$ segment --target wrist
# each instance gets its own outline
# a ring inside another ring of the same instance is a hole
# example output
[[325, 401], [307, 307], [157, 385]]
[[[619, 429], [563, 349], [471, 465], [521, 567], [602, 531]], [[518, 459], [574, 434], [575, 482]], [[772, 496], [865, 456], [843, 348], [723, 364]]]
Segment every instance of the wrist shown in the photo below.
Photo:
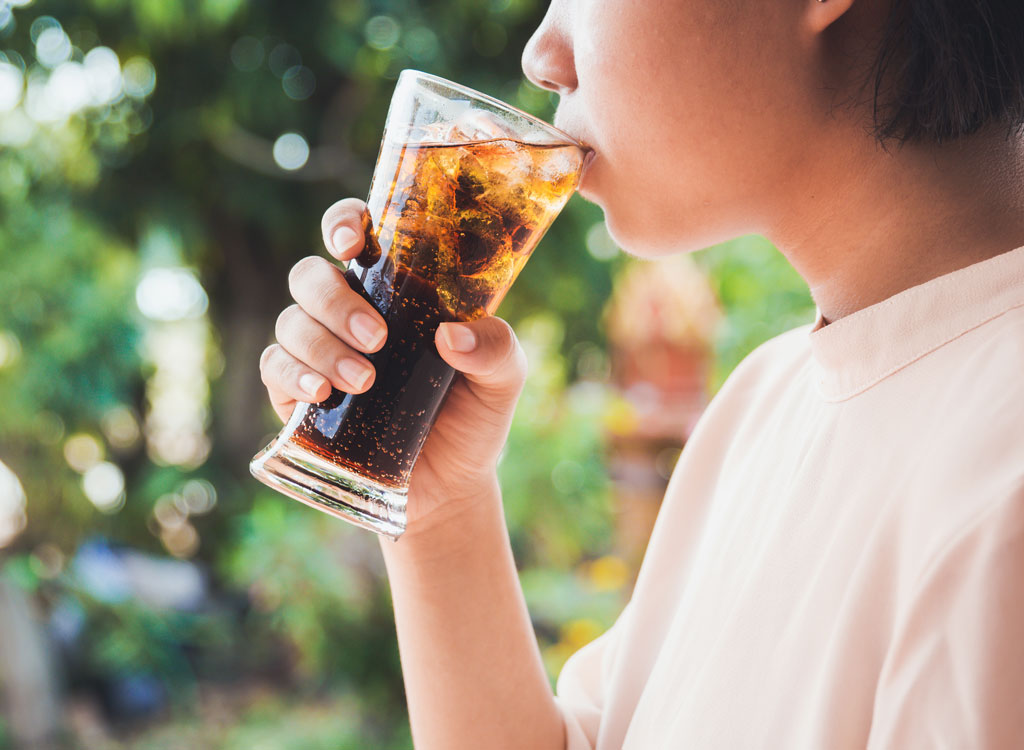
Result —
[[381, 537], [381, 547], [387, 561], [409, 560], [420, 566], [434, 562], [442, 563], [461, 557], [475, 548], [482, 539], [493, 537], [496, 531], [507, 537], [500, 490], [496, 474], [475, 485], [461, 490], [458, 497], [451, 496], [439, 499], [434, 509], [428, 514], [413, 520], [397, 541]]

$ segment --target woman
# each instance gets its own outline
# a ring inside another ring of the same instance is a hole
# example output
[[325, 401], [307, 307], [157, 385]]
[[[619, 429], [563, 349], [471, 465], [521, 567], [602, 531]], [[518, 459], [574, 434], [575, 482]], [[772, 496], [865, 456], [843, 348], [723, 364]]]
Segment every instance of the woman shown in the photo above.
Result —
[[[1018, 0], [791, 0], [761, 4], [742, 0], [555, 0], [523, 55], [527, 76], [561, 96], [556, 124], [595, 147], [597, 155], [582, 181], [581, 194], [603, 207], [610, 231], [622, 247], [645, 259], [689, 251], [747, 233], [763, 233], [779, 247], [812, 288], [820, 319], [763, 345], [737, 369], [706, 412], [675, 471], [631, 601], [613, 629], [571, 658], [552, 697], [516, 578], [494, 468], [527, 367], [512, 330], [498, 318], [441, 326], [436, 342], [442, 357], [462, 373], [414, 471], [409, 496], [409, 531], [396, 545], [384, 544], [414, 735], [418, 748], [654, 749], [663, 748], [1012, 748], [1024, 746], [1024, 152], [1024, 10]], [[289, 281], [297, 304], [284, 312], [261, 365], [273, 405], [284, 419], [295, 401], [325, 398], [329, 384], [356, 393], [373, 381], [363, 353], [377, 350], [386, 335], [380, 317], [346, 286], [339, 269], [321, 258], [297, 263]], [[358, 254], [361, 202], [347, 199], [327, 210], [323, 224], [326, 247], [339, 260]]]

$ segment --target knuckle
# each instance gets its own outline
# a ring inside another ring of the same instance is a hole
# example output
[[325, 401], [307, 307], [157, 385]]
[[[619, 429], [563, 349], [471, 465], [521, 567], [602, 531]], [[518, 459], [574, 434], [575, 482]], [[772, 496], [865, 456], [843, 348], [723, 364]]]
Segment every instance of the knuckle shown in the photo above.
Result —
[[336, 341], [333, 337], [321, 334], [314, 334], [306, 337], [304, 341], [304, 352], [307, 358], [310, 363], [328, 364], [335, 358], [336, 350]]
[[315, 309], [323, 314], [326, 319], [321, 322], [338, 321], [345, 316], [349, 307], [347, 299], [348, 286], [343, 281], [329, 280], [317, 285], [311, 294], [313, 304]]
[[493, 318], [490, 328], [489, 336], [494, 352], [495, 367], [492, 373], [496, 375], [500, 372], [508, 373], [518, 379], [525, 379], [527, 367], [525, 354], [511, 326], [501, 318]]
[[509, 324], [505, 321], [499, 318], [493, 318], [492, 333], [495, 343], [496, 348], [501, 352], [503, 361], [508, 361], [514, 357], [519, 346], [518, 340]]
[[281, 358], [280, 373], [280, 382], [292, 384], [296, 383], [303, 372], [305, 371], [303, 367], [294, 357], [289, 355]]
[[329, 362], [336, 348], [336, 341], [333, 336], [325, 333], [323, 328], [315, 322], [297, 304], [283, 310], [279, 317], [276, 333], [279, 344], [291, 358], [312, 366]]

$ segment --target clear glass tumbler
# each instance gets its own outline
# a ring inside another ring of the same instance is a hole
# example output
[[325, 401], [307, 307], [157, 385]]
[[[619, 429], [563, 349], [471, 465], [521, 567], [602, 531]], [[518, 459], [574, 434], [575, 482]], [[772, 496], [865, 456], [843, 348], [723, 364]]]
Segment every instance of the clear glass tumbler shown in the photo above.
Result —
[[377, 371], [373, 386], [362, 395], [335, 391], [321, 404], [299, 404], [277, 438], [251, 461], [254, 477], [291, 498], [396, 540], [405, 529], [408, 478], [456, 373], [440, 358], [433, 341], [440, 322], [473, 320], [493, 313], [548, 227], [576, 189], [588, 148], [563, 132], [496, 99], [431, 75], [408, 69], [401, 74], [393, 95], [368, 199], [368, 215], [364, 221], [366, 247], [345, 272], [349, 284], [375, 306], [387, 323], [389, 337], [381, 350], [368, 356]]

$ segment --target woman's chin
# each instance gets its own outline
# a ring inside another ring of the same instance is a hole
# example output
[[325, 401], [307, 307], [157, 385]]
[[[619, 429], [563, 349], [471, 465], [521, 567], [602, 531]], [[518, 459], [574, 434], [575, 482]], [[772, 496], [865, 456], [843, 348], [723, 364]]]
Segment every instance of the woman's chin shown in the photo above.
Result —
[[639, 220], [628, 211], [617, 210], [613, 203], [603, 204], [594, 200], [603, 209], [607, 231], [615, 244], [628, 254], [638, 258], [653, 259], [681, 253], [694, 252], [722, 241], [720, 238], [703, 233], [694, 234], [683, 231], [682, 221], [673, 221], [670, 226], [659, 226], [655, 220]]

